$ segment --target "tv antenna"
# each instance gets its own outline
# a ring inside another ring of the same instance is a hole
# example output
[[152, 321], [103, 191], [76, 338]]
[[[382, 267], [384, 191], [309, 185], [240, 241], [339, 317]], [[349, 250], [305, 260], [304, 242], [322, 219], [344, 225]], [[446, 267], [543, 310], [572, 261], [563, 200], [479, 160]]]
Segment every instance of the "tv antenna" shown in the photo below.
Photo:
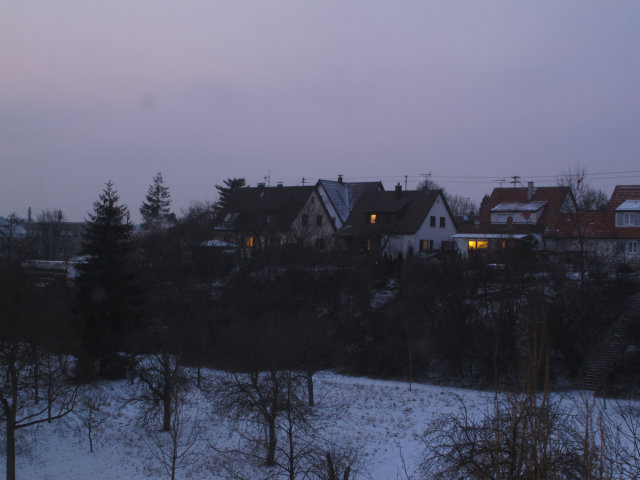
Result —
[[522, 177], [516, 175], [511, 177], [513, 179], [508, 183], [511, 183], [515, 189], [516, 188], [516, 184], [517, 186], [518, 184], [522, 186], [522, 183], [518, 180]]

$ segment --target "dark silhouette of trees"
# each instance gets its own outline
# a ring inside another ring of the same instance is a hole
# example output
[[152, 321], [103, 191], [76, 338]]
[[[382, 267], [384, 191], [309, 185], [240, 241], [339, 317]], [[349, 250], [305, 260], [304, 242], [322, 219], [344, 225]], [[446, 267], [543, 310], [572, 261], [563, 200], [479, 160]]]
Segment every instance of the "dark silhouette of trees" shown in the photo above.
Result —
[[37, 219], [39, 223], [39, 235], [42, 247], [43, 258], [49, 260], [55, 260], [59, 258], [63, 252], [62, 223], [66, 220], [61, 209], [45, 209], [38, 214]]
[[145, 199], [140, 208], [140, 212], [143, 219], [142, 228], [146, 230], [153, 230], [167, 227], [175, 222], [175, 215], [170, 212], [171, 198], [168, 187], [164, 185], [162, 174], [159, 173], [153, 177], [153, 183], [149, 187]]
[[79, 265], [80, 275], [77, 282], [80, 312], [82, 345], [78, 364], [80, 376], [90, 377], [97, 374], [106, 375], [118, 375], [116, 352], [125, 346], [125, 336], [134, 329], [136, 317], [134, 310], [136, 303], [136, 289], [129, 259], [133, 249], [131, 238], [132, 230], [127, 206], [119, 204], [119, 197], [110, 180], [93, 206], [94, 210], [86, 224], [84, 236], [84, 248], [85, 262]]
[[228, 178], [223, 181], [223, 185], [216, 185], [215, 187], [218, 192], [219, 197], [217, 203], [217, 207], [216, 207], [219, 212], [224, 209], [230, 196], [237, 190], [245, 186], [246, 182], [244, 178]]
[[[75, 401], [76, 389], [69, 385], [66, 364], [66, 356], [50, 349], [55, 343], [59, 347], [56, 331], [47, 327], [46, 319], [57, 316], [54, 305], [44, 289], [35, 287], [19, 266], [3, 266], [0, 270], [0, 379], [0, 420], [4, 423], [6, 438], [7, 480], [15, 480], [16, 431], [41, 423], [54, 421], [70, 413]], [[44, 389], [46, 401], [40, 398], [39, 389]]]

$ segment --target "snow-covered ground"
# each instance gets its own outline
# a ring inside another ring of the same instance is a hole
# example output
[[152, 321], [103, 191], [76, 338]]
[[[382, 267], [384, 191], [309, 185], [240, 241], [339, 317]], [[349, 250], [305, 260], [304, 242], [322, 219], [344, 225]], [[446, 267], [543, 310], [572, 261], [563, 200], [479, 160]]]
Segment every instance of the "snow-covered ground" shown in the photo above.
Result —
[[[357, 454], [360, 478], [391, 480], [404, 478], [403, 465], [410, 471], [417, 466], [423, 447], [418, 437], [434, 417], [458, 407], [458, 399], [462, 397], [469, 406], [486, 406], [492, 399], [491, 393], [419, 384], [413, 384], [411, 392], [407, 383], [349, 377], [327, 372], [316, 374], [316, 404], [314, 420], [324, 439]], [[153, 429], [146, 429], [140, 425], [140, 404], [126, 402], [132, 388], [126, 381], [100, 384], [99, 388], [106, 394], [106, 422], [94, 432], [94, 452], [90, 454], [87, 433], [72, 416], [52, 424], [43, 424], [20, 431], [17, 464], [17, 479], [111, 480], [126, 479], [169, 478], [157, 457], [158, 449], [154, 438], [163, 438]], [[220, 454], [213, 447], [222, 450], [234, 448], [237, 437], [234, 425], [217, 417], [214, 406], [197, 390], [190, 395], [183, 417], [188, 420], [198, 417], [202, 432], [188, 459], [191, 464], [177, 472], [176, 478], [218, 478]], [[256, 460], [254, 468], [248, 462], [244, 467], [255, 470], [245, 478], [263, 479], [270, 473]], [[580, 401], [576, 391], [567, 397]], [[0, 475], [4, 476], [4, 463], [0, 468]]]

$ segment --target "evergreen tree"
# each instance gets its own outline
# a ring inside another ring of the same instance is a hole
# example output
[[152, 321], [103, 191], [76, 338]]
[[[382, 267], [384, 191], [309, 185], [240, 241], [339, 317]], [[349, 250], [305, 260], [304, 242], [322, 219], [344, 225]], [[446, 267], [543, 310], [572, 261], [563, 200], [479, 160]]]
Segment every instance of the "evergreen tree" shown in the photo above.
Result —
[[228, 178], [223, 181], [224, 185], [217, 185], [214, 187], [218, 190], [219, 198], [217, 204], [218, 211], [222, 211], [225, 207], [228, 200], [232, 193], [246, 185], [246, 182], [244, 178]]
[[140, 208], [140, 212], [143, 218], [143, 222], [142, 227], [148, 230], [161, 228], [175, 221], [175, 215], [170, 212], [171, 199], [170, 197], [169, 188], [164, 185], [162, 174], [158, 173], [153, 179], [153, 184], [149, 186], [145, 199]]
[[119, 196], [109, 180], [105, 188], [93, 205], [94, 212], [90, 213], [85, 225], [83, 252], [86, 256], [86, 262], [81, 265], [78, 283], [81, 318], [82, 351], [80, 353], [80, 374], [87, 376], [99, 374], [114, 374], [115, 353], [123, 347], [125, 334], [132, 329], [134, 320], [135, 290], [133, 286], [133, 277], [128, 268], [128, 258], [133, 249], [131, 240], [132, 226], [129, 220], [128, 206], [119, 204]]

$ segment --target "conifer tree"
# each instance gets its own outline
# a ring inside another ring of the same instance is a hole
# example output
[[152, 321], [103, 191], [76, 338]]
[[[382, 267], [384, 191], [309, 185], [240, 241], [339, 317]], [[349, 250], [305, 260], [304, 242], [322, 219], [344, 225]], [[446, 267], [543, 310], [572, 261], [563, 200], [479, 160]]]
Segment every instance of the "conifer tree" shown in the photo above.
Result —
[[246, 182], [244, 178], [228, 178], [223, 181], [224, 185], [217, 185], [214, 187], [218, 190], [219, 197], [216, 208], [219, 212], [224, 209], [228, 200], [232, 193], [246, 185]]
[[109, 374], [116, 353], [123, 345], [124, 335], [133, 327], [135, 299], [135, 290], [133, 284], [133, 277], [128, 268], [128, 257], [132, 251], [131, 233], [133, 227], [129, 220], [128, 206], [119, 204], [119, 196], [109, 180], [98, 200], [93, 203], [94, 213], [90, 213], [85, 225], [83, 252], [86, 256], [86, 262], [80, 266], [80, 276], [78, 280], [79, 300], [82, 315], [80, 329], [83, 348], [80, 354], [80, 374], [88, 376], [99, 374]]
[[162, 174], [159, 173], [153, 177], [153, 183], [149, 187], [145, 199], [140, 208], [140, 212], [143, 218], [143, 222], [142, 227], [147, 230], [157, 229], [167, 225], [175, 220], [175, 215], [170, 212], [171, 199], [168, 187], [164, 185]]

